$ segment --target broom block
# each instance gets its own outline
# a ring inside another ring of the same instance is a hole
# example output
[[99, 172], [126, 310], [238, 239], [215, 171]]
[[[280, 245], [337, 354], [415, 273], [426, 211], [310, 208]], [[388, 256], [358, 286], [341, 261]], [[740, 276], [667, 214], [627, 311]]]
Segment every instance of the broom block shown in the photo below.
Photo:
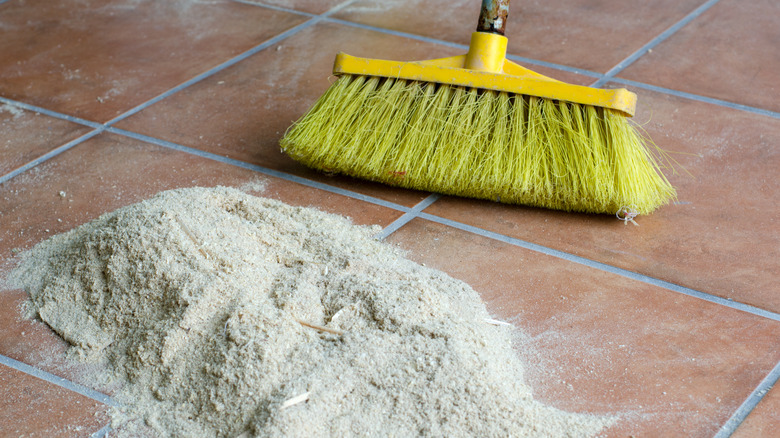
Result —
[[344, 74], [383, 77], [449, 85], [457, 85], [472, 88], [485, 89], [538, 97], [612, 109], [630, 117], [634, 115], [636, 106], [636, 95], [625, 89], [601, 89], [565, 83], [539, 74], [509, 60], [503, 60], [502, 72], [479, 71], [465, 68], [467, 55], [462, 55], [423, 61], [405, 62], [355, 57], [340, 52], [336, 57], [333, 70], [334, 75]]

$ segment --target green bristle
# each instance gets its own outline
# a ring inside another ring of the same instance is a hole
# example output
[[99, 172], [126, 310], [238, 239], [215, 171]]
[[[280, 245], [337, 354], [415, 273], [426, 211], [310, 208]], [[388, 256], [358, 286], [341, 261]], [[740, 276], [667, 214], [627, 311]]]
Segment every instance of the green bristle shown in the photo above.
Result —
[[385, 78], [344, 75], [328, 90], [304, 117], [291, 127], [280, 143], [290, 156], [308, 166], [328, 172], [335, 172], [406, 188], [563, 210], [614, 214], [622, 207], [633, 206], [644, 215], [675, 198], [675, 190], [661, 172], [656, 156], [647, 149], [653, 143], [643, 137], [625, 116], [613, 110], [500, 92]]

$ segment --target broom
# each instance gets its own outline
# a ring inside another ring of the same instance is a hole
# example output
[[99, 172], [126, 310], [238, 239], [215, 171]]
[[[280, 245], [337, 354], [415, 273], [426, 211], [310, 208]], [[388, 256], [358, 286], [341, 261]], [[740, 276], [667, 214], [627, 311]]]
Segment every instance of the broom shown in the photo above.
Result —
[[290, 157], [308, 166], [329, 173], [339, 173], [406, 188], [569, 211], [615, 214], [628, 208], [635, 213], [649, 213], [675, 197], [675, 190], [664, 176], [648, 145], [652, 145], [628, 119], [635, 111], [636, 95], [624, 89], [604, 90], [560, 82], [527, 69], [506, 59], [507, 38], [503, 36], [509, 0], [484, 0], [478, 26], [466, 55], [416, 62], [401, 62], [360, 58], [338, 53], [333, 72], [340, 77], [304, 116], [289, 128], [280, 144]]

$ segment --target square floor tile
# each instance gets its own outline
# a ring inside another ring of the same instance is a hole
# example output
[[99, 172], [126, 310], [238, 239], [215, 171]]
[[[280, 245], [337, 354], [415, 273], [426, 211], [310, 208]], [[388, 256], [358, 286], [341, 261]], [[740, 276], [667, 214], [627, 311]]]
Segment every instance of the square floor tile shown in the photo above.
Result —
[[[511, 4], [507, 26], [508, 48], [509, 54], [600, 72], [606, 72], [700, 5], [701, 1], [693, 0], [676, 1], [668, 0], [650, 2], [611, 0], [572, 0], [514, 2]], [[363, 0], [350, 5], [333, 16], [337, 18], [468, 45], [478, 20], [480, 3], [471, 0], [433, 1], [412, 0], [403, 2], [391, 2], [379, 0]]]
[[0, 104], [0, 158], [0, 177], [32, 161], [37, 158], [91, 130], [87, 127], [9, 105]]
[[516, 351], [526, 364], [526, 380], [534, 390], [535, 398], [564, 410], [619, 416], [619, 422], [605, 434], [611, 437], [642, 436], [712, 436], [780, 359], [780, 323], [618, 276], [420, 219], [415, 219], [388, 238], [406, 250], [412, 260], [442, 270], [472, 286], [483, 297], [491, 314], [517, 326]]
[[770, 0], [754, 1], [722, 0], [691, 22], [618, 75], [620, 77], [769, 110], [780, 113], [780, 89], [777, 72], [780, 68], [780, 26], [777, 21], [780, 14], [780, 3]]
[[107, 424], [106, 406], [81, 395], [6, 366], [0, 364], [0, 410], [2, 418], [0, 422], [0, 437], [89, 437]]
[[678, 191], [678, 204], [663, 206], [651, 215], [640, 215], [636, 220], [640, 227], [626, 226], [613, 216], [579, 214], [448, 197], [436, 202], [426, 212], [567, 252], [684, 286], [780, 313], [780, 297], [777, 293], [780, 268], [780, 235], [775, 231], [780, 213], [780, 192], [776, 188], [776, 173], [780, 166], [780, 154], [775, 146], [780, 143], [780, 120], [740, 111], [636, 89], [639, 94], [639, 112], [635, 118], [660, 147], [670, 151], [682, 167], [666, 174]]
[[276, 178], [264, 176], [256, 172], [189, 154], [157, 146], [114, 134], [101, 134], [18, 176], [3, 184], [3, 195], [0, 199], [0, 221], [5, 225], [0, 232], [0, 254], [6, 259], [17, 249], [27, 249], [49, 236], [66, 231], [105, 213], [150, 197], [160, 191], [181, 187], [225, 185], [245, 188], [254, 194], [278, 199], [293, 205], [311, 206], [326, 211], [348, 216], [357, 224], [376, 224], [385, 226], [401, 216], [402, 212]]
[[227, 0], [204, 2], [180, 1], [176, 2], [100, 0], [88, 0], [77, 3], [65, 1], [29, 0], [24, 2], [11, 1], [3, 4], [0, 19], [0, 49], [4, 61], [0, 66], [0, 95], [60, 112], [99, 122], [105, 122], [132, 108], [306, 20], [304, 16], [277, 11]]

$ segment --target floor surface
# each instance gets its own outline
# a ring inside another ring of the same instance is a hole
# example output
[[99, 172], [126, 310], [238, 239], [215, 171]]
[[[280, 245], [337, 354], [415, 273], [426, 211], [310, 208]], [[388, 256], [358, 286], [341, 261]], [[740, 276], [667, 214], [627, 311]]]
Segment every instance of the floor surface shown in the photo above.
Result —
[[[577, 84], [628, 88], [640, 97], [635, 119], [681, 166], [666, 174], [678, 191], [678, 201], [627, 225], [613, 216], [568, 213], [422, 193], [309, 171], [279, 151], [280, 135], [328, 88], [333, 57], [338, 51], [382, 59], [421, 60], [464, 53], [477, 18], [478, 0], [265, 0], [0, 0], [0, 269], [5, 276], [21, 251], [103, 214], [170, 188], [219, 185], [262, 188], [252, 193], [351, 217], [356, 224], [381, 224], [387, 241], [405, 248], [411, 258], [467, 282], [482, 295], [493, 315], [517, 327], [517, 351], [528, 363], [527, 379], [538, 399], [565, 410], [621, 416], [605, 437], [771, 437], [780, 429], [780, 338], [780, 191], [778, 185], [780, 130], [780, 2], [773, 0], [580, 0], [514, 1], [508, 26], [509, 52], [513, 60], [549, 76]], [[0, 436], [99, 437], [109, 433], [107, 410], [113, 389], [92, 387], [89, 367], [65, 360], [65, 343], [42, 323], [24, 319], [20, 311], [26, 292], [0, 287]]]

